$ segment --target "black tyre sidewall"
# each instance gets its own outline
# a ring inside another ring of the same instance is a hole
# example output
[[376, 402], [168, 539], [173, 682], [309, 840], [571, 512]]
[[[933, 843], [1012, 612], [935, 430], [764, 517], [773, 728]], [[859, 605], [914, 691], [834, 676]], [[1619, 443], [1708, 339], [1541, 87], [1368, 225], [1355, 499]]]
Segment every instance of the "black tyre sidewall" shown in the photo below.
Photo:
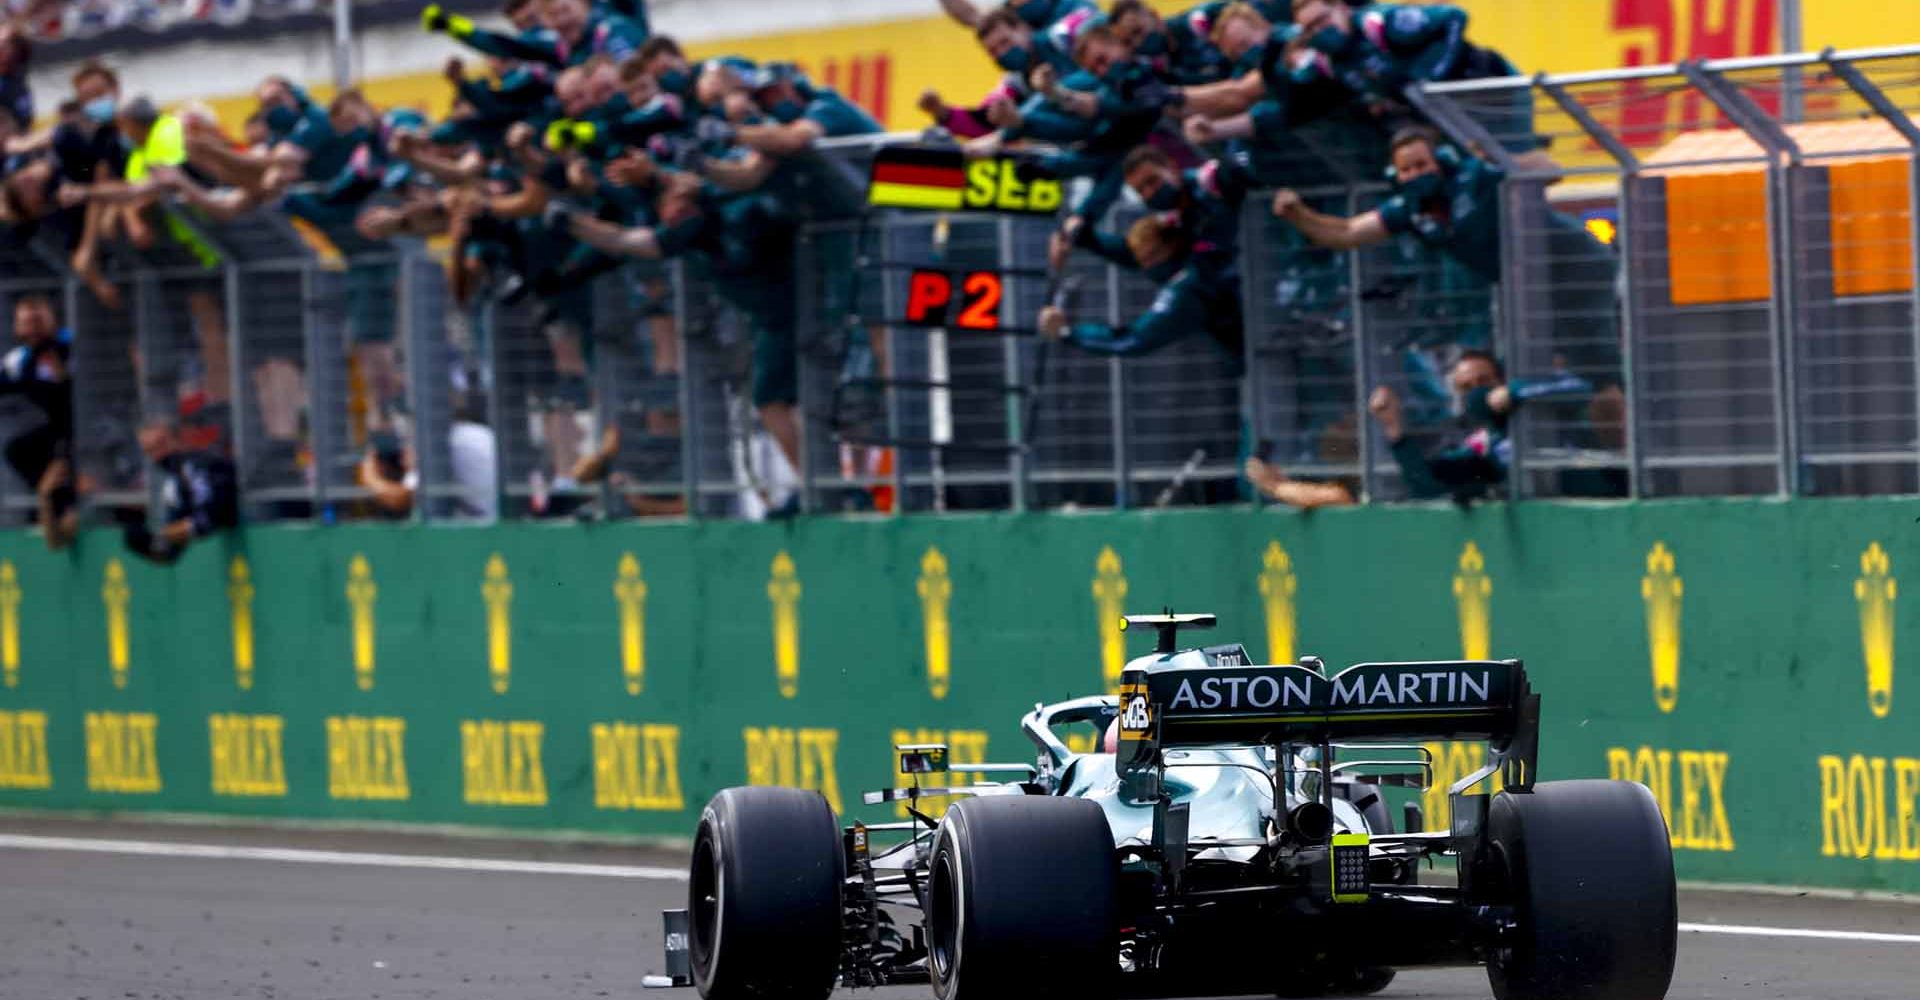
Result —
[[[1032, 796], [967, 799], [955, 804], [942, 821], [931, 859], [934, 883], [951, 877], [957, 937], [948, 964], [932, 962], [934, 994], [943, 1000], [1039, 995], [1069, 989], [1076, 998], [1098, 998], [1110, 990], [1116, 967], [1116, 862], [1112, 836], [1104, 812], [1094, 803], [1077, 799]], [[938, 939], [947, 929], [930, 914], [929, 947], [943, 947]], [[930, 900], [930, 911], [940, 908], [940, 900]]]
[[838, 823], [824, 798], [817, 793], [773, 787], [731, 788], [717, 794], [704, 810], [696, 837], [696, 862], [709, 847], [717, 855], [719, 910], [718, 939], [702, 949], [707, 929], [698, 926], [699, 900], [692, 898], [703, 882], [698, 871], [690, 881], [689, 913], [694, 921], [693, 976], [701, 997], [719, 1000], [753, 997], [822, 998], [831, 991], [839, 970], [843, 860]]
[[1677, 899], [1668, 831], [1650, 792], [1638, 783], [1592, 780], [1543, 783], [1530, 793], [1497, 795], [1489, 808], [1489, 850], [1483, 864], [1505, 868], [1490, 880], [1504, 882], [1517, 916], [1510, 955], [1489, 961], [1489, 979], [1499, 1000], [1661, 1000], [1670, 985], [1677, 948]]

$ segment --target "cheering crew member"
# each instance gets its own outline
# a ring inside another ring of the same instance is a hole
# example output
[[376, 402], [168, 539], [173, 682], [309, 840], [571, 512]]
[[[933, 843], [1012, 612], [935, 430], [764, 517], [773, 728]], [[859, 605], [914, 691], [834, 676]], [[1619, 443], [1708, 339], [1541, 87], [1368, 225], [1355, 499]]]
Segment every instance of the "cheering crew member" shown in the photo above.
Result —
[[[1497, 51], [1472, 45], [1465, 37], [1469, 17], [1463, 9], [1445, 4], [1377, 3], [1354, 8], [1336, 0], [1293, 0], [1294, 18], [1302, 42], [1316, 53], [1322, 71], [1342, 83], [1389, 127], [1402, 127], [1416, 120], [1403, 98], [1406, 88], [1415, 83], [1511, 76], [1518, 71]], [[1536, 145], [1532, 135], [1531, 96], [1512, 102], [1489, 126], [1502, 143], [1522, 153]]]
[[42, 413], [44, 421], [16, 435], [5, 447], [6, 461], [39, 498], [39, 520], [49, 549], [59, 550], [71, 541], [77, 525], [76, 496], [71, 458], [73, 431], [72, 392], [69, 371], [70, 344], [57, 324], [51, 298], [33, 292], [15, 300], [12, 332], [19, 343], [0, 360], [0, 394], [21, 396]]
[[[1379, 245], [1398, 235], [1408, 235], [1449, 256], [1489, 283], [1502, 279], [1500, 191], [1503, 171], [1483, 158], [1463, 154], [1424, 127], [1401, 130], [1389, 143], [1395, 194], [1373, 211], [1349, 218], [1321, 213], [1309, 207], [1295, 191], [1283, 189], [1275, 197], [1273, 213], [1297, 227], [1309, 240], [1327, 249], [1348, 250]], [[1612, 254], [1571, 217], [1547, 210], [1549, 283], [1560, 295], [1557, 311], [1565, 318], [1554, 329], [1560, 365], [1578, 371], [1603, 384], [1618, 384], [1618, 337], [1613, 290], [1616, 266]]]
[[1073, 220], [1055, 239], [1051, 253], [1057, 269], [1073, 245], [1127, 268], [1138, 270], [1162, 286], [1149, 312], [1122, 329], [1095, 323], [1073, 323], [1062, 308], [1050, 306], [1041, 312], [1038, 324], [1044, 334], [1093, 352], [1129, 356], [1152, 352], [1196, 330], [1205, 330], [1224, 351], [1236, 372], [1244, 365], [1239, 271], [1234, 257], [1237, 232], [1232, 223], [1251, 180], [1242, 169], [1226, 161], [1213, 161], [1198, 169], [1182, 172], [1168, 154], [1148, 145], [1129, 155], [1122, 168], [1127, 184], [1155, 212], [1136, 223], [1124, 240]]
[[577, 66], [596, 56], [605, 55], [619, 62], [637, 53], [649, 36], [645, 23], [607, 8], [593, 8], [584, 0], [542, 0], [541, 16], [545, 32], [524, 31], [512, 36], [482, 29], [466, 17], [448, 12], [436, 3], [422, 12], [422, 24], [429, 32], [443, 32], [486, 55], [565, 67]]
[[195, 541], [239, 524], [239, 507], [234, 463], [217, 455], [183, 449], [176, 426], [169, 418], [156, 418], [143, 425], [139, 432], [139, 446], [163, 477], [160, 491], [165, 520], [159, 532], [151, 532], [143, 518], [128, 524], [123, 532], [127, 548], [136, 555], [160, 563], [173, 563]]
[[1023, 23], [1035, 29], [1044, 29], [1073, 14], [1097, 13], [1097, 7], [1093, 0], [1010, 0], [986, 15], [982, 14], [971, 0], [939, 0], [940, 6], [955, 21], [968, 28], [977, 28], [983, 19], [1003, 10], [1015, 16]]
[[1399, 399], [1390, 388], [1375, 389], [1368, 406], [1399, 466], [1409, 499], [1430, 499], [1449, 496], [1461, 504], [1479, 498], [1505, 481], [1512, 458], [1512, 444], [1507, 432], [1511, 417], [1528, 402], [1587, 397], [1593, 386], [1576, 376], [1561, 374], [1545, 380], [1509, 382], [1499, 361], [1488, 353], [1470, 350], [1462, 353], [1448, 374], [1460, 415], [1455, 433], [1430, 450], [1405, 431]]

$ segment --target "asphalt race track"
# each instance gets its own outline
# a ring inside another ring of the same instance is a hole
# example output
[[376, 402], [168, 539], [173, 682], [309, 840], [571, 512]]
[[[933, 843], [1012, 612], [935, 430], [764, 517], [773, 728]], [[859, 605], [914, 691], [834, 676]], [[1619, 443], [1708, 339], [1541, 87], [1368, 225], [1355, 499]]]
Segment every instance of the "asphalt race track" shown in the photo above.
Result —
[[[0, 819], [0, 998], [7, 1000], [119, 1000], [488, 998], [535, 1000], [641, 996], [640, 978], [660, 968], [659, 910], [684, 898], [673, 852], [360, 833], [323, 833]], [[1671, 998], [1793, 998], [1808, 1000], [1911, 1000], [1920, 994], [1920, 904], [1712, 891], [1683, 894], [1680, 966]], [[1405, 973], [1382, 997], [1485, 1000], [1489, 995], [1483, 972], [1468, 969]], [[931, 996], [924, 987], [869, 993], [876, 998]], [[644, 995], [692, 998], [692, 991], [657, 991]]]

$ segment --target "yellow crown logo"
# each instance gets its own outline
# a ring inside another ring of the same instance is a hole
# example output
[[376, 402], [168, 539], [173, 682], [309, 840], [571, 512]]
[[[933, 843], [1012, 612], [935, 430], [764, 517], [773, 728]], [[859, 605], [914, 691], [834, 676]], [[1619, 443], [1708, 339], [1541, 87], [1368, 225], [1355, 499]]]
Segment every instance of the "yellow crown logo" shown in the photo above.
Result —
[[106, 613], [108, 655], [113, 687], [123, 689], [127, 685], [130, 665], [129, 607], [131, 592], [124, 566], [118, 558], [112, 558], [105, 565], [102, 598]]
[[631, 696], [638, 696], [643, 691], [645, 670], [645, 604], [648, 592], [638, 560], [631, 552], [623, 554], [619, 563], [613, 590], [618, 606], [620, 629], [621, 665], [627, 691]]
[[935, 700], [944, 699], [949, 692], [951, 676], [950, 649], [951, 633], [949, 611], [952, 589], [947, 560], [937, 548], [929, 547], [921, 561], [921, 573], [917, 587], [922, 607], [927, 678], [930, 692]]
[[227, 590], [230, 606], [233, 658], [236, 685], [242, 690], [250, 690], [253, 684], [254, 664], [254, 636], [252, 607], [255, 591], [250, 579], [250, 567], [243, 556], [235, 556], [229, 564], [229, 584]]
[[1893, 607], [1897, 594], [1897, 583], [1891, 572], [1890, 558], [1878, 541], [1872, 543], [1861, 555], [1861, 577], [1854, 582], [1854, 593], [1859, 606], [1862, 646], [1866, 669], [1869, 708], [1875, 717], [1884, 718], [1890, 714], [1893, 682], [1895, 626]]
[[486, 608], [489, 674], [494, 693], [504, 693], [509, 689], [511, 672], [511, 607], [513, 588], [505, 559], [498, 553], [493, 553], [485, 566], [481, 591]]
[[802, 594], [802, 586], [797, 577], [797, 568], [791, 556], [783, 550], [773, 559], [767, 591], [772, 609], [774, 653], [777, 679], [781, 695], [786, 698], [796, 698], [800, 664], [798, 603]]
[[23, 594], [19, 584], [16, 568], [9, 560], [0, 560], [0, 677], [7, 688], [17, 687], [20, 664], [20, 624], [19, 609]]
[[1472, 540], [1466, 543], [1458, 561], [1458, 571], [1452, 582], [1458, 616], [1463, 658], [1469, 660], [1487, 660], [1491, 654], [1490, 625], [1490, 603], [1492, 583], [1485, 570], [1485, 558]]
[[1121, 559], [1110, 546], [1102, 549], [1096, 560], [1096, 574], [1092, 583], [1092, 595], [1095, 602], [1100, 651], [1105, 689], [1111, 693], [1117, 691], [1126, 660], [1124, 640], [1121, 627], [1128, 587]]
[[1268, 663], [1284, 665], [1295, 661], [1296, 612], [1294, 599], [1297, 589], [1297, 581], [1291, 567], [1290, 557], [1277, 540], [1270, 542], [1263, 556], [1263, 568], [1258, 580], [1259, 591], [1263, 599], [1268, 641]]
[[345, 591], [350, 606], [352, 643], [352, 655], [356, 684], [362, 690], [370, 690], [374, 687], [376, 638], [375, 625], [375, 604], [378, 592], [369, 561], [363, 554], [356, 553], [349, 562], [347, 585]]
[[1682, 579], [1677, 575], [1675, 557], [1663, 542], [1656, 542], [1647, 556], [1647, 575], [1642, 579], [1655, 702], [1662, 713], [1671, 713], [1677, 705], [1681, 646], [1681, 619], [1684, 588]]

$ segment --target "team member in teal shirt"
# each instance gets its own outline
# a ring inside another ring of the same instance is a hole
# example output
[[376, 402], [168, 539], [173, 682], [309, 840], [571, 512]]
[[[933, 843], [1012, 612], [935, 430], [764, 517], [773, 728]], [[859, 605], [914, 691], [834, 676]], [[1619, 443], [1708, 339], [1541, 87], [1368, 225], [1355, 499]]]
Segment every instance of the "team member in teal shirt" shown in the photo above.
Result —
[[[1397, 235], [1408, 235], [1454, 259], [1490, 284], [1502, 278], [1500, 194], [1504, 173], [1490, 161], [1461, 153], [1424, 128], [1410, 128], [1396, 135], [1390, 144], [1396, 193], [1373, 211], [1349, 218], [1318, 213], [1290, 189], [1277, 193], [1274, 213], [1297, 227], [1313, 242], [1329, 249], [1346, 250], [1378, 245]], [[1553, 331], [1558, 353], [1566, 365], [1603, 384], [1618, 382], [1618, 337], [1613, 288], [1617, 265], [1612, 254], [1573, 219], [1547, 208], [1549, 287], [1554, 288], [1560, 320]]]
[[541, 15], [545, 30], [524, 30], [514, 36], [482, 29], [467, 17], [447, 12], [437, 4], [428, 6], [422, 13], [422, 25], [432, 32], [443, 32], [487, 55], [566, 67], [578, 65], [595, 56], [603, 54], [619, 62], [637, 53], [649, 36], [645, 23], [606, 9], [591, 8], [585, 0], [542, 0]]
[[800, 428], [797, 412], [798, 375], [792, 223], [766, 194], [731, 192], [684, 174], [662, 171], [656, 225], [630, 228], [579, 214], [571, 217], [572, 236], [603, 252], [653, 260], [684, 256], [701, 258], [726, 299], [747, 316], [754, 330], [752, 397], [764, 425], [796, 468], [799, 464]]

